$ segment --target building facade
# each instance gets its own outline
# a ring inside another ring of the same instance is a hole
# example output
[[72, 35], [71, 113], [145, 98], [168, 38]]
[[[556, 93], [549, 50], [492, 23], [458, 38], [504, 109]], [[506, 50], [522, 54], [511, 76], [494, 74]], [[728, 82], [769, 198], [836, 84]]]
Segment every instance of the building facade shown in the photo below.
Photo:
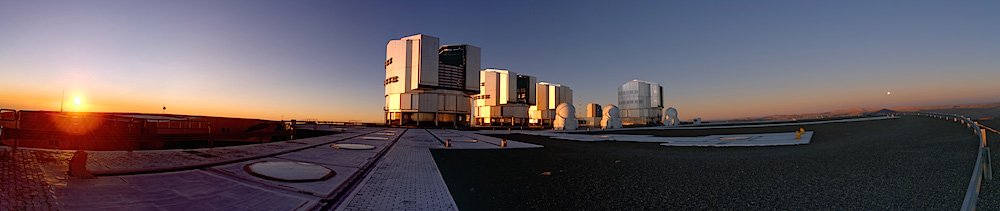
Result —
[[529, 107], [529, 124], [538, 125], [551, 125], [555, 117], [555, 110], [559, 104], [566, 103], [571, 105], [573, 104], [572, 91], [569, 86], [545, 82], [539, 82], [535, 84], [535, 92], [536, 104]]
[[621, 85], [618, 90], [618, 105], [620, 110], [621, 120], [623, 125], [657, 125], [661, 124], [663, 105], [663, 101], [662, 88], [659, 84], [645, 81], [636, 80], [632, 80]]
[[592, 127], [597, 128], [595, 127], [600, 127], [600, 123], [602, 119], [603, 110], [601, 105], [594, 103], [589, 103], [586, 107], [586, 112], [581, 120], [584, 123], [580, 126]]
[[536, 81], [535, 77], [516, 73], [508, 70], [492, 69], [481, 70], [479, 75], [480, 87], [480, 94], [472, 96], [475, 105], [473, 113], [474, 120], [473, 124], [479, 126], [523, 126], [528, 124], [529, 120], [528, 111], [530, 106], [535, 105], [536, 100], [535, 95]]
[[386, 47], [386, 56], [385, 65], [386, 77], [384, 82], [385, 94], [385, 116], [386, 124], [393, 125], [436, 126], [469, 126], [471, 110], [471, 100], [470, 96], [479, 92], [480, 48], [469, 45], [439, 45], [439, 38], [418, 34], [389, 41]]

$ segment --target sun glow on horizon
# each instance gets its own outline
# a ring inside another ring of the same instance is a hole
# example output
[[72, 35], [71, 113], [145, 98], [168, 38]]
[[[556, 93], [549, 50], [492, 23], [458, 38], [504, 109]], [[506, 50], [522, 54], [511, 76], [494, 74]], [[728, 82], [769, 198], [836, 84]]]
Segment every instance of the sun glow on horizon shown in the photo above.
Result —
[[69, 106], [69, 110], [75, 112], [84, 112], [87, 104], [88, 103], [84, 102], [84, 97], [81, 95], [74, 95], [72, 98], [72, 102]]

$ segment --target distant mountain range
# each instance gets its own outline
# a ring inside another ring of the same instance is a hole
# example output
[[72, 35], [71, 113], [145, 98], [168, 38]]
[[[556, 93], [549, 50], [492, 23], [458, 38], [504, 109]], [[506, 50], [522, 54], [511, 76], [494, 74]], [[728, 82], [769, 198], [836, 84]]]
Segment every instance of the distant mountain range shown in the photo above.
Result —
[[727, 120], [730, 121], [781, 121], [790, 120], [813, 119], [842, 117], [895, 112], [907, 112], [920, 111], [948, 113], [964, 115], [976, 119], [985, 119], [1000, 118], [1000, 102], [994, 102], [996, 103], [953, 105], [919, 106], [905, 106], [877, 109], [855, 108], [837, 110], [819, 113], [772, 115], [755, 118], [746, 118]]
[[995, 103], [979, 104], [944, 106], [907, 107], [901, 107], [899, 111], [925, 111], [945, 113], [958, 114], [963, 115], [975, 119], [986, 120], [996, 118], [1000, 118], [1000, 102]]

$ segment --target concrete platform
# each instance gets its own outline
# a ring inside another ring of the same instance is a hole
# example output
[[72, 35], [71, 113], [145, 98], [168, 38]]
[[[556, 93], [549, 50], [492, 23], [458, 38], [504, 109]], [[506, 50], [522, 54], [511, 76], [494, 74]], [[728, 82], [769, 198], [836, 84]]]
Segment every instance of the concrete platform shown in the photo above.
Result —
[[250, 159], [272, 156], [354, 138], [383, 130], [383, 128], [353, 128], [351, 130], [333, 135], [280, 142], [267, 143], [261, 144], [187, 150], [171, 150], [117, 151], [89, 151], [88, 168], [93, 174], [102, 175], [130, 174], [147, 172], [152, 173], [166, 171], [173, 171], [225, 164]]
[[304, 197], [274, 191], [269, 189], [247, 184], [199, 170], [190, 170], [178, 172], [124, 176], [102, 177], [91, 179], [71, 179], [70, 184], [56, 193], [61, 209], [70, 210], [311, 210], [320, 206], [318, 201]]
[[284, 154], [275, 157], [284, 159], [291, 160], [339, 166], [359, 168], [367, 164], [373, 160], [377, 154], [378, 151], [372, 150], [365, 151], [353, 150], [340, 150], [321, 146], [292, 153]]
[[[43, 156], [49, 160], [59, 157], [60, 175], [53, 176], [57, 181], [33, 186], [54, 196], [30, 199], [33, 204], [26, 206], [17, 205], [12, 207], [37, 207], [46, 206], [56, 209], [79, 210], [315, 210], [327, 208], [337, 208], [351, 210], [457, 210], [455, 203], [437, 168], [429, 149], [442, 147], [443, 143], [428, 130], [418, 129], [354, 128], [341, 134], [282, 142], [195, 150], [118, 151], [90, 152], [91, 159], [87, 166], [104, 173], [93, 179], [65, 178], [66, 160], [73, 153], [69, 151], [22, 149], [17, 151], [36, 152], [61, 156]], [[302, 181], [296, 182], [278, 181], [255, 176], [245, 171], [245, 165], [262, 161], [282, 161], [310, 163], [335, 171], [336, 175], [321, 181]], [[456, 140], [453, 144], [459, 149], [499, 149], [500, 139], [481, 135], [466, 131], [446, 130], [434, 130], [438, 135]], [[336, 149], [329, 146], [334, 143], [371, 144], [375, 149], [367, 150]], [[536, 145], [510, 141], [507, 148], [541, 147]], [[43, 172], [30, 175], [32, 181], [48, 181]]]
[[215, 167], [209, 169], [210, 171], [246, 181], [263, 184], [263, 186], [272, 189], [280, 189], [295, 192], [304, 193], [321, 198], [326, 198], [331, 197], [336, 192], [345, 188], [345, 182], [360, 170], [355, 167], [348, 167], [317, 163], [312, 163], [323, 166], [335, 171], [336, 175], [324, 181], [294, 183], [296, 182], [285, 182], [269, 180], [249, 174], [244, 169], [245, 165], [260, 161], [294, 161], [290, 160], [277, 158], [266, 158], [263, 159], [248, 161]]
[[[66, 174], [68, 160], [74, 151], [20, 148], [16, 150], [0, 147], [0, 151], [20, 162], [14, 163], [0, 162], [0, 168], [14, 170], [12, 174], [0, 174], [4, 181], [17, 182], [14, 193], [29, 194], [25, 196], [16, 195], [8, 197], [9, 189], [0, 190], [0, 211], [10, 207], [18, 210], [31, 208], [77, 210], [318, 210], [336, 196], [343, 195], [352, 182], [360, 180], [362, 171], [373, 166], [381, 152], [386, 152], [399, 134], [381, 132], [386, 128], [352, 128], [356, 130], [334, 135], [273, 143], [193, 150], [119, 151], [91, 151], [88, 167], [95, 167], [97, 171], [120, 171], [128, 175], [103, 175], [90, 179], [69, 178]], [[319, 182], [279, 182], [253, 176], [243, 170], [243, 165], [259, 161], [287, 161], [312, 163], [336, 171], [337, 175]], [[331, 148], [329, 143], [356, 142], [379, 146], [372, 150], [342, 150]], [[359, 138], [376, 132], [390, 140], [366, 140]], [[13, 179], [6, 179], [16, 175], [23, 175], [24, 181]], [[15, 200], [12, 205], [6, 202], [11, 197]], [[39, 191], [21, 191], [27, 188], [33, 188]], [[395, 131], [405, 131], [405, 129], [387, 129]], [[22, 163], [32, 165], [8, 165]]]

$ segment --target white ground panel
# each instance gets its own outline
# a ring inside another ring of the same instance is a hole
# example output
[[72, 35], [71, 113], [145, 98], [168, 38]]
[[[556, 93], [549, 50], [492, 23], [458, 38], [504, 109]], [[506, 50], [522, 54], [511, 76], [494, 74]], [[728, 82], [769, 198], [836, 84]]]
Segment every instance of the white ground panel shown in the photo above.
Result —
[[547, 136], [552, 138], [568, 140], [583, 141], [613, 141], [636, 142], [651, 142], [662, 143], [661, 146], [709, 146], [713, 147], [758, 146], [769, 146], [809, 144], [813, 135], [813, 131], [807, 131], [802, 135], [801, 139], [795, 139], [795, 132], [777, 133], [745, 134], [721, 135], [717, 135], [694, 137], [661, 137], [649, 135], [599, 134], [601, 135], [572, 134], [548, 132], [535, 132], [534, 135]]

